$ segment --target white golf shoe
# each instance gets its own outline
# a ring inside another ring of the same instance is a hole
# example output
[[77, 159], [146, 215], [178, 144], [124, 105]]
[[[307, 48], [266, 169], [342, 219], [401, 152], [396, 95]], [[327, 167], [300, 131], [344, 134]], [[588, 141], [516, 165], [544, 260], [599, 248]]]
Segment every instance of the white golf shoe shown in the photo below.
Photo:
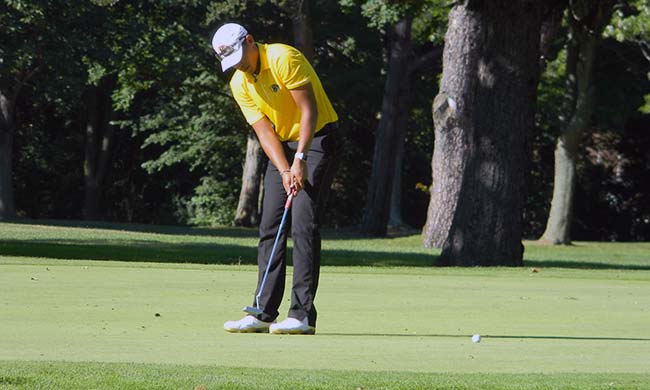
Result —
[[271, 323], [262, 321], [251, 315], [249, 315], [237, 321], [228, 321], [224, 323], [224, 330], [231, 333], [268, 333]]
[[279, 323], [275, 323], [270, 325], [270, 332], [274, 334], [300, 334], [311, 335], [315, 334], [315, 327], [309, 326], [307, 317], [301, 321], [290, 317]]

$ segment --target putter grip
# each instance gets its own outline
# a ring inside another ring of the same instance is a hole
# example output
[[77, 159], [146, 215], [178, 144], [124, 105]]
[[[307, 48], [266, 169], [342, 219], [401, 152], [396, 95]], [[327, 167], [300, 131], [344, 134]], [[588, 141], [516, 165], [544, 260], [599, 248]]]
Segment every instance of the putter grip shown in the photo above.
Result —
[[288, 197], [284, 207], [286, 209], [290, 208], [294, 194], [292, 192]]

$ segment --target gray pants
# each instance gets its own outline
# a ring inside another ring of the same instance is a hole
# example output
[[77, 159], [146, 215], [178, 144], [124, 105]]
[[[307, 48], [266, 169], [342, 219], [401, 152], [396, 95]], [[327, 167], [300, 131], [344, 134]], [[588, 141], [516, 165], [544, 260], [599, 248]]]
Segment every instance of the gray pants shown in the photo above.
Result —
[[[294, 246], [293, 251], [293, 282], [290, 306], [288, 316], [302, 321], [307, 316], [310, 327], [316, 325], [317, 314], [314, 301], [319, 279], [321, 248], [321, 238], [319, 228], [320, 220], [331, 183], [335, 173], [340, 144], [334, 125], [330, 124], [317, 133], [307, 154], [308, 180], [303, 189], [294, 199], [271, 265], [264, 290], [260, 297], [260, 306], [264, 308], [264, 313], [258, 316], [261, 321], [271, 322], [277, 318], [285, 287], [287, 234], [290, 228]], [[269, 161], [265, 176], [262, 215], [259, 231], [260, 238], [258, 252], [259, 277], [256, 296], [265, 271], [282, 216], [287, 198], [279, 172], [273, 164]], [[287, 142], [282, 144], [289, 162], [292, 163], [298, 142]]]

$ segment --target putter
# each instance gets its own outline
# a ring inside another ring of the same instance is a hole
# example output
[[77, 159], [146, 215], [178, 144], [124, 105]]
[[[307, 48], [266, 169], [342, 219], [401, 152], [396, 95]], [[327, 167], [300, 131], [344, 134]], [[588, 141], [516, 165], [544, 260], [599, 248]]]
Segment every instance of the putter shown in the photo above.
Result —
[[244, 307], [243, 310], [245, 312], [252, 315], [259, 315], [263, 313], [263, 308], [260, 308], [259, 300], [264, 288], [270, 268], [276, 249], [279, 240], [286, 218], [289, 209], [290, 209], [292, 201], [294, 195], [293, 191], [288, 197], [284, 207], [284, 211], [272, 249], [268, 263], [265, 271], [263, 277], [262, 281], [259, 288], [258, 293], [255, 298], [256, 303], [256, 307], [248, 306]]

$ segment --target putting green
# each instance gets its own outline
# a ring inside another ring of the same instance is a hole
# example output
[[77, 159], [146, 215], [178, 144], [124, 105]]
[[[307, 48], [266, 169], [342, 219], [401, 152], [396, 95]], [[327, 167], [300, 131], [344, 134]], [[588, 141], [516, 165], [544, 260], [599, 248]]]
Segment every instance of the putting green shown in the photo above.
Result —
[[[251, 302], [256, 272], [252, 266], [158, 264], [0, 257], [0, 360], [151, 363], [251, 367], [377, 371], [531, 373], [650, 373], [650, 271], [542, 269], [540, 273], [527, 269], [466, 270], [419, 268], [401, 268], [323, 267], [317, 301], [319, 316], [316, 336], [282, 336], [263, 334], [227, 334], [221, 329], [224, 321], [242, 316], [241, 307]], [[483, 335], [482, 343], [472, 343], [470, 337], [476, 333]], [[289, 305], [286, 296], [282, 314]]]

